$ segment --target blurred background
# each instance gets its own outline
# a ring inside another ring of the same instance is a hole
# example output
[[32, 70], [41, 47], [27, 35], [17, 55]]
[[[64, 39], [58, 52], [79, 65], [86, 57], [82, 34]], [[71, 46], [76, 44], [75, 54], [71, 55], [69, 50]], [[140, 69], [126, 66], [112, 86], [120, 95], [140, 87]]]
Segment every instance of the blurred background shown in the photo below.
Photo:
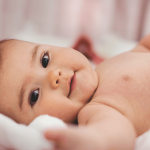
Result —
[[71, 47], [73, 45], [80, 35], [86, 35], [93, 41], [94, 49], [97, 54], [107, 58], [128, 50], [132, 49], [141, 38], [150, 33], [150, 0], [0, 0], [0, 40], [8, 38], [14, 38], [37, 43], [48, 44], [59, 46]]

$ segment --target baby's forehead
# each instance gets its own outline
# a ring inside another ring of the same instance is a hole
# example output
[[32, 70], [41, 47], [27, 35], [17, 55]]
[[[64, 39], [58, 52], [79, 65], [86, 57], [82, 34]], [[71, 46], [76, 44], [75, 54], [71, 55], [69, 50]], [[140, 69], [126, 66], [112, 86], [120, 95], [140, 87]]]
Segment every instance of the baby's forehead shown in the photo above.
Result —
[[2, 50], [1, 49], [1, 54], [2, 60], [3, 60], [5, 56], [5, 59], [9, 57], [9, 58], [13, 57], [11, 56], [16, 54], [18, 57], [20, 53], [21, 56], [22, 54], [21, 58], [23, 55], [24, 54], [26, 54], [32, 50], [36, 44], [34, 43], [32, 43], [24, 41], [12, 39], [11, 40], [7, 40], [3, 42], [2, 43], [0, 46]]
[[27, 58], [29, 59], [25, 61], [27, 61], [29, 61], [31, 53], [30, 50], [32, 50], [36, 44], [28, 42], [17, 40], [4, 40], [6, 41], [2, 41], [0, 45], [0, 71], [2, 72], [6, 71], [11, 68], [15, 68], [13, 67], [16, 66], [16, 63], [20, 63], [25, 62], [23, 61], [26, 57]]
[[24, 41], [19, 40], [15, 39], [6, 39], [1, 41], [0, 42], [0, 47], [4, 49], [8, 47], [10, 47], [17, 44], [24, 42]]
[[0, 44], [1, 47], [3, 47], [3, 49], [7, 49], [12, 50], [18, 46], [29, 44], [35, 44], [30, 42], [14, 39], [9, 39], [7, 40], [3, 40]]
[[2, 72], [1, 68], [2, 70], [2, 66], [4, 63], [5, 58], [4, 58], [8, 52], [8, 49], [11, 49], [9, 48], [10, 46], [9, 47], [10, 43], [12, 43], [13, 40], [8, 39], [10, 40], [6, 39], [1, 41], [0, 42], [0, 69]]
[[4, 40], [0, 42], [0, 55], [2, 60], [4, 56], [9, 55], [9, 53], [13, 52], [20, 49], [22, 47], [19, 47], [23, 44], [28, 43], [30, 42], [26, 42], [18, 40], [12, 39], [7, 39], [9, 40]]

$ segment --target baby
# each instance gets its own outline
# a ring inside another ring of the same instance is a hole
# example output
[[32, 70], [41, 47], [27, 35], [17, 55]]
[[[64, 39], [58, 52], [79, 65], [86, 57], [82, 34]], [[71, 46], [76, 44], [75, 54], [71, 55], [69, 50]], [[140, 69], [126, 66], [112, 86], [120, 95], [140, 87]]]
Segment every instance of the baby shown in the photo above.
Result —
[[146, 36], [132, 51], [118, 55], [103, 62], [94, 70], [87, 59], [78, 51], [68, 48], [57, 47], [53, 46], [36, 44], [28, 42], [16, 40], [5, 40], [0, 43], [0, 112], [13, 119], [18, 123], [22, 123], [27, 125], [39, 115], [47, 114], [61, 119], [67, 123], [75, 123], [77, 120], [79, 126], [71, 126], [67, 129], [48, 131], [44, 134], [46, 138], [55, 142], [57, 150], [130, 150], [134, 149], [135, 138], [149, 129], [150, 125], [150, 52], [150, 36]]

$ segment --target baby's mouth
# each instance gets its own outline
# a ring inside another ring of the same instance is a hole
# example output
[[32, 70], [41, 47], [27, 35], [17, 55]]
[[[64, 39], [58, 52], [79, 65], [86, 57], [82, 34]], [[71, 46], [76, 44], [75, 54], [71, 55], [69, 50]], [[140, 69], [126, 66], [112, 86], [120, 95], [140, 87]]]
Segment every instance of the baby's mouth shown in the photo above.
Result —
[[70, 88], [68, 89], [70, 89], [69, 91], [68, 98], [74, 89], [76, 85], [76, 74], [74, 72], [74, 74], [71, 78], [69, 82]]

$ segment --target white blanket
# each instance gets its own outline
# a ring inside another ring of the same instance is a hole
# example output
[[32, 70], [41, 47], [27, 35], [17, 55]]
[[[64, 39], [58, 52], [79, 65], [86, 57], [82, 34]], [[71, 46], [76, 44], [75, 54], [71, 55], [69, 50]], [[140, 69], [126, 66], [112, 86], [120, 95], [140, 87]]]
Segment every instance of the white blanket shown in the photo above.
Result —
[[[66, 128], [67, 126], [64, 122], [57, 118], [51, 117], [47, 115], [45, 115], [38, 117], [28, 126], [27, 126], [20, 124], [15, 123], [14, 121], [7, 117], [1, 114], [0, 115], [0, 150], [7, 150], [11, 149], [20, 150], [52, 150], [53, 148], [53, 143], [45, 139], [45, 138], [43, 135], [44, 132], [49, 129], [58, 128]], [[150, 130], [148, 131], [136, 139], [135, 150], [150, 150]]]
[[67, 127], [65, 123], [59, 119], [45, 115], [38, 117], [28, 126], [27, 126], [20, 124], [15, 123], [14, 121], [7, 117], [1, 114], [0, 115], [0, 150], [6, 150], [10, 149], [21, 150], [52, 150], [53, 148], [53, 143], [46, 140], [43, 134], [46, 130], [54, 128], [65, 128]]

